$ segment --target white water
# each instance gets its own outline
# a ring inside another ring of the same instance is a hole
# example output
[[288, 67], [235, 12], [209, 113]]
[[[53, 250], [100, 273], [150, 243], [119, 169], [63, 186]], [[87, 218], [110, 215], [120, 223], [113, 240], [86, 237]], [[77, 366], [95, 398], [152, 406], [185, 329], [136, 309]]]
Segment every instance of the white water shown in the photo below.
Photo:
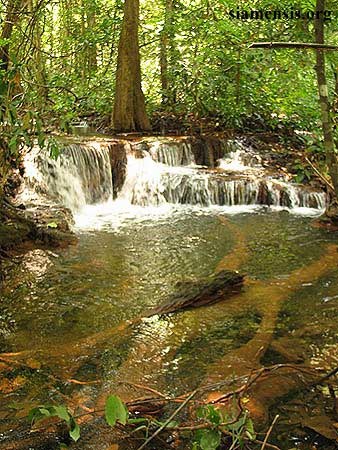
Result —
[[195, 166], [195, 158], [192, 151], [191, 144], [183, 141], [179, 143], [175, 141], [169, 142], [162, 142], [161, 140], [150, 143], [149, 153], [153, 160], [157, 162], [171, 166]]
[[191, 146], [185, 142], [152, 142], [148, 146], [148, 151], [131, 152], [128, 156], [126, 179], [117, 199], [112, 201], [112, 169], [107, 145], [100, 143], [67, 146], [61, 156], [55, 161], [35, 151], [26, 157], [26, 189], [23, 195], [24, 201], [55, 201], [72, 210], [77, 228], [81, 229], [114, 228], [125, 221], [164, 217], [178, 211], [190, 209], [203, 213], [224, 212], [232, 214], [256, 211], [263, 206], [278, 210], [285, 209], [295, 214], [320, 215], [326, 206], [326, 194], [269, 177], [264, 172], [259, 155], [255, 155], [252, 151], [245, 152], [245, 147], [241, 144], [220, 161], [220, 169], [210, 170], [196, 166]]
[[22, 198], [24, 202], [41, 197], [57, 202], [68, 208], [74, 213], [82, 209], [85, 205], [104, 201], [112, 198], [112, 181], [111, 168], [109, 154], [106, 147], [94, 142], [91, 146], [79, 145], [71, 145], [64, 148], [60, 156], [55, 160], [49, 157], [38, 148], [34, 148], [31, 152], [27, 154], [24, 161], [26, 170], [25, 179], [26, 188], [23, 193]]
[[237, 172], [241, 172], [249, 170], [258, 170], [262, 169], [262, 161], [260, 155], [255, 154], [251, 148], [246, 148], [239, 140], [230, 141], [231, 152], [226, 157], [219, 160], [219, 167], [224, 170], [229, 171]]

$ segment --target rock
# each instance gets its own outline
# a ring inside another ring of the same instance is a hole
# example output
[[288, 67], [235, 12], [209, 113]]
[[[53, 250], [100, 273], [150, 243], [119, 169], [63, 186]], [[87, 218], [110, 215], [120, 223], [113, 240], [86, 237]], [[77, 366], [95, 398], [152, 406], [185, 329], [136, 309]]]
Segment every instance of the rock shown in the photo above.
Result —
[[112, 170], [113, 194], [114, 198], [116, 198], [118, 193], [122, 188], [126, 177], [127, 159], [126, 148], [126, 144], [122, 141], [118, 141], [110, 143], [109, 147], [109, 151]]
[[228, 151], [226, 141], [220, 138], [213, 136], [199, 136], [191, 137], [190, 140], [195, 158], [196, 164], [210, 167], [214, 168], [218, 159], [223, 158]]
[[59, 246], [65, 246], [76, 242], [77, 240], [75, 235], [71, 229], [71, 225], [74, 223], [72, 215], [69, 209], [62, 207], [47, 205], [39, 205], [22, 210], [4, 202], [0, 206], [0, 255], [10, 249], [17, 248], [23, 243], [27, 241], [34, 241], [44, 245]]
[[338, 202], [337, 200], [333, 200], [327, 208], [325, 212], [325, 214], [326, 218], [330, 220], [334, 225], [338, 225]]

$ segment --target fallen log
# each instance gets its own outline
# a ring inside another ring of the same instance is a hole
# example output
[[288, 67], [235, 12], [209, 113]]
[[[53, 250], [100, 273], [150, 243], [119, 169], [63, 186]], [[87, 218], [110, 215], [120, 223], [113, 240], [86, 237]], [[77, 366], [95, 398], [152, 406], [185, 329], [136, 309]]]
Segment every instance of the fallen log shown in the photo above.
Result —
[[178, 291], [162, 304], [146, 313], [144, 317], [150, 317], [154, 315], [160, 315], [172, 313], [186, 309], [195, 308], [212, 304], [238, 293], [242, 288], [244, 280], [244, 276], [236, 272], [228, 270], [223, 270], [215, 275], [198, 281], [194, 281], [182, 282], [177, 284]]

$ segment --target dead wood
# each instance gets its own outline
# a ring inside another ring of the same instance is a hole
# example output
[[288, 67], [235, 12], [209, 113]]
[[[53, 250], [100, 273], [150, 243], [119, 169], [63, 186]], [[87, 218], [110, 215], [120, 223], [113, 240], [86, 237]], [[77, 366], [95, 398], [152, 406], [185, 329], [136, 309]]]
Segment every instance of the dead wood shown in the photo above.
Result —
[[268, 48], [266, 49], [275, 48], [305, 49], [322, 50], [338, 50], [338, 46], [334, 45], [324, 44], [318, 43], [288, 42], [275, 42], [255, 42], [249, 45], [248, 49], [261, 48]]
[[225, 299], [239, 292], [243, 285], [244, 276], [232, 271], [226, 270], [222, 270], [222, 271], [211, 277], [194, 282], [192, 281], [179, 283], [175, 286], [179, 289], [175, 294], [159, 306], [154, 308], [144, 315], [148, 317], [155, 315], [161, 315], [176, 312], [185, 309], [195, 308], [212, 304]]

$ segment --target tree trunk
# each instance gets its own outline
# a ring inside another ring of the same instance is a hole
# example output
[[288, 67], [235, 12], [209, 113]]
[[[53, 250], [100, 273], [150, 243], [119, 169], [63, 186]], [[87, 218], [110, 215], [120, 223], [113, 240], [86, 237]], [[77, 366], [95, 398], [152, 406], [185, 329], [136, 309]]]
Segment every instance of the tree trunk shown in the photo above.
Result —
[[8, 42], [11, 37], [14, 27], [20, 16], [19, 12], [21, 4], [21, 0], [9, 0], [7, 4], [6, 11], [6, 15], [3, 24], [1, 34], [1, 41], [5, 42], [0, 48], [0, 69], [7, 72], [9, 61], [9, 42]]
[[34, 61], [34, 65], [33, 69], [36, 82], [36, 87], [38, 95], [37, 100], [38, 107], [40, 111], [43, 111], [48, 101], [48, 89], [47, 84], [46, 65], [45, 56], [42, 52], [42, 33], [43, 27], [41, 27], [41, 21], [38, 9], [39, 5], [35, 5], [33, 0], [29, 0], [28, 5], [29, 11], [33, 18], [35, 15], [35, 20], [32, 26], [32, 39], [34, 47], [32, 54], [32, 60]]
[[117, 72], [116, 77], [115, 100], [112, 125], [115, 131], [143, 131], [150, 130], [150, 124], [146, 113], [145, 100], [141, 86], [141, 75], [139, 45], [138, 34], [139, 12], [139, 0], [125, 0], [124, 7], [124, 15], [118, 49]]
[[[336, 156], [333, 134], [332, 120], [330, 116], [330, 108], [328, 94], [328, 90], [326, 78], [325, 63], [324, 51], [321, 49], [316, 49], [316, 70], [320, 104], [322, 125], [324, 140], [324, 146], [329, 172], [336, 195], [338, 198], [338, 165], [337, 154]], [[324, 44], [324, 21], [321, 19], [315, 21], [315, 31], [316, 43], [320, 44]], [[316, 0], [316, 11], [322, 11], [325, 9], [325, 0]]]
[[19, 78], [16, 73], [10, 80], [8, 72], [10, 61], [10, 57], [9, 53], [10, 49], [10, 41], [14, 28], [20, 17], [20, 12], [23, 6], [22, 4], [22, 0], [8, 0], [5, 11], [5, 15], [0, 34], [0, 42], [4, 42], [0, 47], [0, 200], [4, 195], [4, 188], [11, 170], [11, 160], [13, 156], [8, 146], [8, 142], [6, 138], [2, 133], [2, 127], [7, 121], [6, 115], [13, 91], [19, 84]]
[[[92, 42], [88, 44], [87, 54], [88, 52], [88, 66], [89, 74], [96, 72], [97, 68], [98, 68], [97, 59], [97, 46], [95, 42]], [[91, 30], [95, 30], [96, 28], [96, 13], [94, 9], [88, 8], [87, 13], [87, 29]]]
[[173, 78], [170, 74], [170, 63], [174, 52], [173, 45], [173, 9], [174, 7], [173, 0], [165, 0], [164, 25], [161, 33], [160, 48], [160, 61], [161, 77], [162, 99], [162, 104], [167, 105], [171, 105], [175, 103], [175, 95], [173, 87]]

